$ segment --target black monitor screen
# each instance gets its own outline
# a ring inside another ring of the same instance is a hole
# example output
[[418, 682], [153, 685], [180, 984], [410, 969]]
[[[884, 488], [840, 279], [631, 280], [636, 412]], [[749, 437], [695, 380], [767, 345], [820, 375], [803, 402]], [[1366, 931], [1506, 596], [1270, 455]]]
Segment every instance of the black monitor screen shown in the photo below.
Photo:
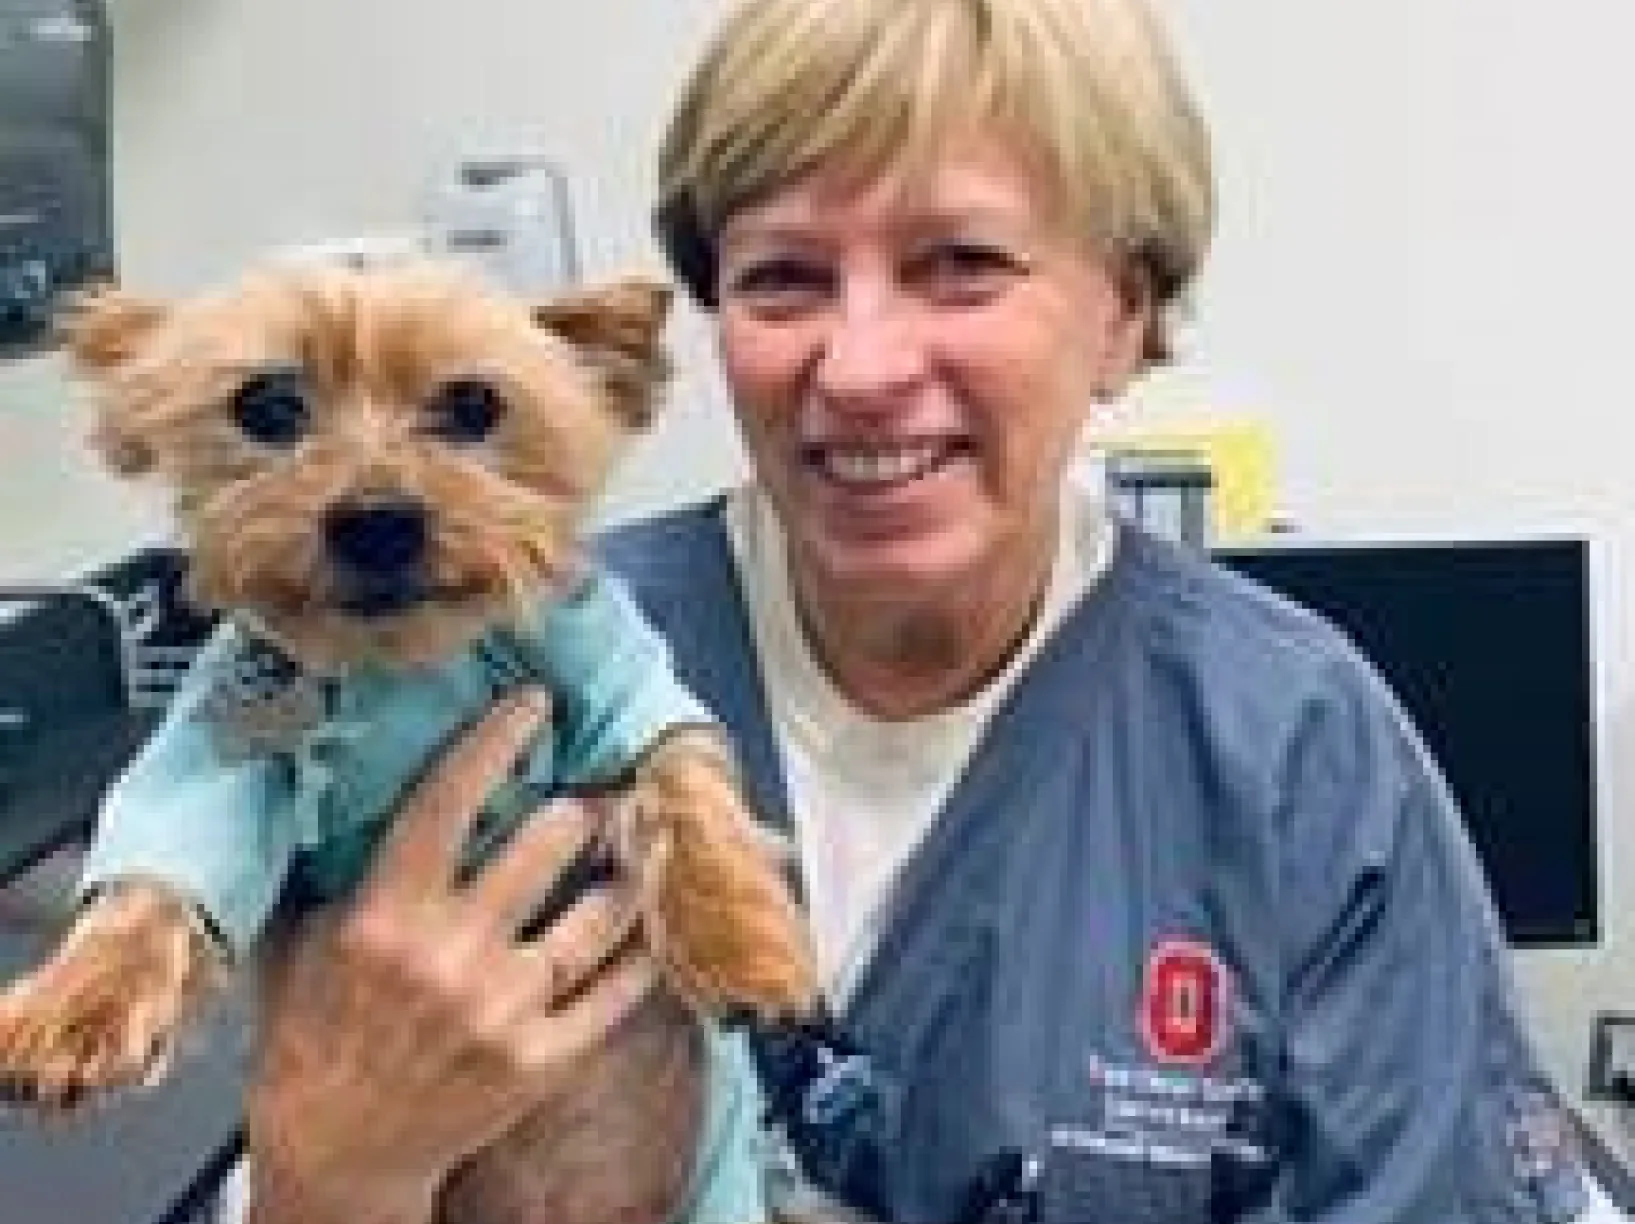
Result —
[[1591, 646], [1588, 545], [1582, 540], [1554, 540], [1318, 545], [1296, 543], [1216, 552], [1217, 560], [1327, 617], [1346, 631], [1392, 686], [1441, 765], [1462, 807], [1512, 944], [1523, 946], [1590, 944], [1597, 941], [1595, 688]]

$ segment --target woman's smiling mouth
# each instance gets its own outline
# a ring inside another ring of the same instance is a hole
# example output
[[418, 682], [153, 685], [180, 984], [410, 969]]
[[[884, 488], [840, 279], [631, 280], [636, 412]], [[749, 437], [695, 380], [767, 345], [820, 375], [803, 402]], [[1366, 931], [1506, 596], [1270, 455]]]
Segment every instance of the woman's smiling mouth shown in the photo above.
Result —
[[864, 445], [841, 443], [817, 443], [802, 447], [802, 461], [805, 468], [846, 489], [861, 492], [881, 491], [901, 486], [930, 475], [955, 459], [972, 453], [972, 445], [967, 438], [952, 436], [901, 443]]

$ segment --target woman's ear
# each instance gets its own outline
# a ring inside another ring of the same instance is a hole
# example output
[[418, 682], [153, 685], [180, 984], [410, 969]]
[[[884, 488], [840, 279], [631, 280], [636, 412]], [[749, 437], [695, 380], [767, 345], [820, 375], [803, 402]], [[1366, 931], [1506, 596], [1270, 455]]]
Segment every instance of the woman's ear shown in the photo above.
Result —
[[1158, 295], [1148, 271], [1136, 260], [1115, 269], [1114, 304], [1104, 318], [1103, 351], [1106, 355], [1105, 384], [1098, 389], [1097, 399], [1111, 401], [1120, 397], [1148, 366], [1168, 360], [1166, 340], [1159, 316]]
[[81, 372], [92, 375], [104, 374], [132, 359], [170, 313], [170, 305], [157, 300], [140, 297], [111, 286], [86, 291], [71, 298], [58, 326], [70, 357]]
[[650, 422], [658, 403], [658, 392], [670, 374], [670, 362], [660, 340], [673, 296], [672, 288], [660, 282], [634, 278], [567, 293], [532, 307], [535, 322], [572, 343], [593, 370], [601, 376], [622, 421], [631, 428], [642, 428]]

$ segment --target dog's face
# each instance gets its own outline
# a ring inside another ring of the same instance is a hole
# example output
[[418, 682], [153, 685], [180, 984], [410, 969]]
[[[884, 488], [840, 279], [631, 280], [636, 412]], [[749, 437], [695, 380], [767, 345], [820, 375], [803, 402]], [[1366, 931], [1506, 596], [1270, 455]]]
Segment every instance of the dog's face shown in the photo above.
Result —
[[362, 269], [314, 264], [261, 270], [227, 293], [168, 306], [111, 291], [86, 300], [66, 328], [70, 353], [102, 392], [97, 440], [110, 464], [125, 475], [153, 472], [170, 484], [193, 557], [191, 594], [207, 607], [247, 610], [299, 660], [322, 671], [362, 659], [408, 666], [433, 661], [495, 622], [526, 610], [573, 573], [580, 516], [603, 482], [621, 441], [649, 419], [667, 369], [659, 341], [669, 296], [662, 286], [633, 280], [535, 305], [503, 297], [455, 270], [427, 263]]

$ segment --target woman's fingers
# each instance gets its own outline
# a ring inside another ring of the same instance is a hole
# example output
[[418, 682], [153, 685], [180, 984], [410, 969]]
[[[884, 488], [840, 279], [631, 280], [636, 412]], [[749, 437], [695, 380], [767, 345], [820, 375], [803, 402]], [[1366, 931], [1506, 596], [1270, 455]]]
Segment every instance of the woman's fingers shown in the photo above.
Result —
[[609, 1034], [619, 1027], [658, 984], [658, 972], [651, 958], [640, 950], [634, 950], [599, 971], [581, 991], [563, 1003], [560, 1007], [535, 1013], [519, 1049], [526, 1064], [559, 1079], [562, 1067], [609, 1040]]
[[525, 690], [507, 697], [449, 746], [404, 801], [370, 873], [369, 888], [404, 887], [417, 892], [446, 889], [456, 869], [474, 817], [490, 793], [508, 774], [549, 713], [549, 697], [539, 690]]
[[542, 933], [524, 946], [530, 955], [547, 961], [552, 966], [551, 997], [541, 1002], [549, 1006], [581, 990], [630, 944], [641, 917], [629, 887], [611, 884], [594, 889], [576, 901]]
[[533, 916], [569, 863], [588, 845], [600, 825], [599, 814], [589, 804], [574, 800], [559, 800], [535, 812], [476, 875], [467, 888], [469, 899], [511, 932], [520, 928]]

